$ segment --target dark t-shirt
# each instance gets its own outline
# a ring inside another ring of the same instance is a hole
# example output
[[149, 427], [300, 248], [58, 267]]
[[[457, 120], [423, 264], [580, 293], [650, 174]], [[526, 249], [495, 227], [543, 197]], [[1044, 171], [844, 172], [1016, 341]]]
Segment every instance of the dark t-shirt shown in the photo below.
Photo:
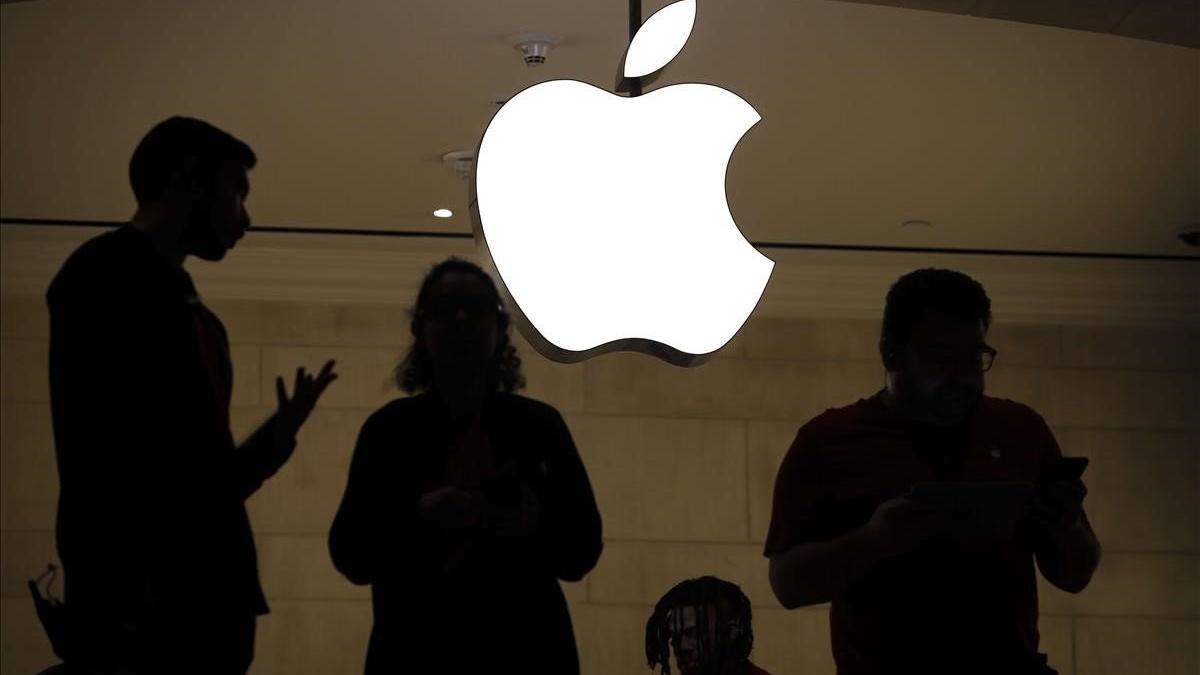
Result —
[[[76, 659], [106, 659], [128, 667], [154, 650], [172, 656], [187, 652], [191, 661], [224, 649], [248, 653], [252, 645], [253, 616], [268, 611], [258, 577], [255, 549], [244, 501], [276, 468], [280, 453], [268, 425], [236, 447], [228, 424], [232, 374], [227, 336], [220, 320], [201, 303], [189, 275], [157, 253], [147, 235], [128, 226], [92, 238], [72, 254], [55, 277], [46, 296], [51, 319], [49, 369], [54, 432], [60, 484], [56, 537], [66, 576], [65, 594]], [[248, 626], [237, 639], [211, 638], [197, 626]]]
[[[372, 585], [374, 619], [366, 666], [367, 675], [416, 672], [430, 673], [514, 672], [565, 675], [578, 672], [578, 658], [568, 609], [558, 580], [579, 580], [595, 565], [602, 548], [601, 520], [586, 473], [564, 421], [552, 406], [519, 396], [497, 393], [489, 399], [479, 420], [465, 427], [451, 420], [431, 393], [392, 401], [373, 414], [364, 425], [355, 448], [345, 494], [330, 533], [330, 550], [335, 567], [354, 583]], [[448, 485], [481, 493], [494, 508], [517, 509], [525, 489], [531, 491], [540, 506], [535, 527], [529, 533], [500, 535], [490, 526], [454, 532], [443, 531], [419, 518], [419, 496]]]
[[[878, 504], [908, 492], [917, 483], [935, 481], [1037, 481], [1047, 466], [1062, 454], [1044, 419], [1027, 406], [1007, 400], [984, 396], [968, 424], [956, 429], [937, 429], [899, 418], [885, 406], [881, 393], [843, 408], [829, 410], [802, 426], [783, 461], [775, 485], [773, 511], [764, 555], [780, 554], [798, 544], [831, 540], [866, 525]], [[864, 575], [832, 602], [830, 617], [833, 650], [840, 674], [953, 671], [1023, 673], [1051, 672], [1038, 652], [1037, 599], [1033, 549], [1026, 532], [1021, 530], [1005, 540], [933, 541], [910, 553], [884, 561]]]

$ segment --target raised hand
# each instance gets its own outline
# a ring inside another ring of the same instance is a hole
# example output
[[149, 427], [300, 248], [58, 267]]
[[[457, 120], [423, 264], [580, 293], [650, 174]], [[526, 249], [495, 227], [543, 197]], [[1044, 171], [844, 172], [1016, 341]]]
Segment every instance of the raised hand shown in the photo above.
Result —
[[331, 359], [327, 361], [316, 376], [306, 373], [304, 367], [297, 368], [291, 397], [286, 391], [283, 377], [276, 377], [276, 390], [278, 402], [276, 421], [280, 435], [286, 438], [293, 438], [310, 415], [320, 397], [329, 384], [337, 379], [337, 374], [333, 372], [335, 361]]

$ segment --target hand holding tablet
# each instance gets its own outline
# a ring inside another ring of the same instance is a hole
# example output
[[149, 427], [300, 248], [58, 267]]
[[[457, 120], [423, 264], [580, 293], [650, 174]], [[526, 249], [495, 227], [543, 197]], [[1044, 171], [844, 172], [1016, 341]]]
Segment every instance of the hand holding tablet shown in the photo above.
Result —
[[1032, 505], [1035, 491], [1033, 484], [1028, 482], [965, 482], [935, 482], [918, 484], [913, 487], [911, 497], [914, 502], [945, 510], [953, 514], [964, 532], [984, 536], [1002, 538], [1012, 535], [1018, 522], [1024, 518]]
[[920, 483], [913, 487], [910, 496], [915, 503], [945, 510], [953, 515], [965, 531], [985, 536], [1004, 538], [1012, 535], [1018, 523], [1031, 514], [1039, 493], [1049, 490], [1054, 484], [1065, 482], [1072, 483], [1079, 480], [1088, 463], [1087, 457], [1066, 457], [1060, 459], [1048, 469], [1039, 484], [1022, 481], [990, 482], [957, 481]]

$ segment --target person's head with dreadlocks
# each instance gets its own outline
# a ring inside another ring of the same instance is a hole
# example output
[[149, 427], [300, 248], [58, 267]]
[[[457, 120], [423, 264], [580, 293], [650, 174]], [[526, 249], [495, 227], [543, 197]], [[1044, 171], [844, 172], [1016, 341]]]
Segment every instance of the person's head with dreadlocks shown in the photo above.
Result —
[[646, 656], [651, 670], [661, 667], [662, 675], [671, 675], [670, 659], [672, 649], [681, 675], [747, 675], [765, 672], [750, 663], [749, 658], [753, 644], [750, 602], [738, 585], [712, 576], [705, 576], [680, 582], [659, 600], [646, 626]]

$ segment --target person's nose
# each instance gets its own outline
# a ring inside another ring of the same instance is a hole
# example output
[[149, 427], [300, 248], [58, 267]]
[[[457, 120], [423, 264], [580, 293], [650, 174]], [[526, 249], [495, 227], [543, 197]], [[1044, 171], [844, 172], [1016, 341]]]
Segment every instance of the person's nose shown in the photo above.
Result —
[[956, 378], [967, 377], [973, 375], [981, 370], [977, 362], [969, 358], [950, 358], [939, 361], [935, 364], [935, 368], [942, 377], [951, 378]]

